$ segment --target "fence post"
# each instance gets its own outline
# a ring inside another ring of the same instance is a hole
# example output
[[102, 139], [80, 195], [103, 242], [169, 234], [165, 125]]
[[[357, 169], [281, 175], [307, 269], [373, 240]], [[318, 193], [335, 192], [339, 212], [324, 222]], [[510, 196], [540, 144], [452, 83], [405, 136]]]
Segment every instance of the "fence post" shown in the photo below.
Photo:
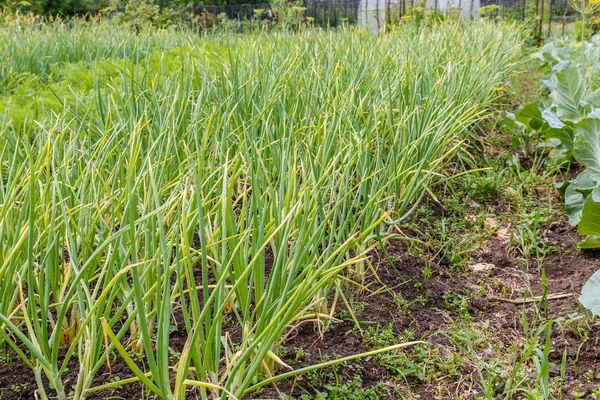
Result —
[[374, 0], [376, 1], [375, 12], [375, 19], [377, 23], [377, 33], [380, 29], [379, 12], [379, 0]]
[[553, 17], [552, 12], [553, 4], [554, 0], [550, 0], [549, 9], [549, 24], [547, 37], [549, 38], [551, 34], [551, 30], [552, 18]]
[[267, 12], [268, 26], [270, 30], [272, 27], [273, 13], [271, 8], [269, 4]]
[[337, 0], [333, 0], [333, 12], [334, 26], [337, 27]]
[[540, 40], [541, 40], [543, 33], [543, 20], [544, 8], [545, 0], [541, 0], [540, 16], [539, 31], [539, 36]]
[[563, 36], [564, 38], [565, 32], [566, 22], [567, 18], [568, 4], [568, 0], [564, 0], [564, 7], [562, 21], [562, 29], [561, 36]]
[[391, 7], [390, 9], [391, 1], [389, 0], [384, 0], [385, 2], [385, 6], [384, 6], [386, 10], [386, 20], [387, 24], [391, 23], [391, 17], [390, 13]]
[[361, 11], [362, 13], [361, 17], [363, 21], [363, 25], [366, 26], [367, 29], [369, 29], [368, 9], [369, 9], [369, 0], [366, 0], [364, 6]]

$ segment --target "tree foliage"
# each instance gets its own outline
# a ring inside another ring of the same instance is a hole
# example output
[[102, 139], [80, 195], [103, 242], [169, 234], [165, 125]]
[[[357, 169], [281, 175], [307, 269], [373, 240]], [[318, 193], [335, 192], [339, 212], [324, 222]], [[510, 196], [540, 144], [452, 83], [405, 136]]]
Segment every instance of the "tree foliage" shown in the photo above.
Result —
[[188, 5], [213, 5], [244, 4], [263, 3], [267, 1], [255, 0], [0, 0], [0, 9], [8, 9], [14, 11], [27, 11], [42, 15], [65, 15], [69, 16], [73, 15], [89, 13], [94, 13], [107, 8], [122, 10], [128, 9], [146, 9], [156, 7], [160, 10], [179, 10]]

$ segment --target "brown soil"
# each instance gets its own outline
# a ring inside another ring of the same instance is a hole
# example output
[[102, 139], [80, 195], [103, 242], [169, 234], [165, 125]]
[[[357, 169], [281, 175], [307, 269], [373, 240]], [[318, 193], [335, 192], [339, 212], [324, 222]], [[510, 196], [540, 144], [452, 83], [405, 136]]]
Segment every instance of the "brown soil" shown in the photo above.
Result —
[[[521, 318], [523, 310], [534, 309], [531, 304], [512, 304], [495, 298], [519, 299], [539, 295], [539, 272], [525, 271], [516, 266], [519, 261], [509, 255], [506, 241], [496, 236], [490, 239], [475, 261], [495, 264], [495, 268], [488, 273], [456, 272], [440, 265], [432, 265], [433, 275], [429, 280], [428, 303], [422, 306], [417, 302], [410, 306], [410, 318], [401, 314], [390, 292], [371, 296], [363, 292], [358, 299], [366, 304], [363, 311], [356, 315], [359, 321], [370, 321], [385, 325], [392, 323], [394, 332], [400, 337], [406, 329], [414, 330], [416, 339], [422, 337], [434, 347], [455, 352], [445, 336], [439, 334], [459, 319], [456, 313], [445, 308], [443, 293], [450, 292], [470, 296], [468, 310], [474, 324], [489, 322], [489, 331], [508, 348], [521, 345], [524, 339]], [[555, 245], [565, 244], [566, 248], [549, 255], [545, 263], [549, 294], [566, 293], [579, 293], [584, 283], [600, 266], [598, 254], [582, 254], [576, 251], [577, 234], [563, 217], [545, 231], [548, 242]], [[578, 356], [577, 363], [567, 365], [563, 387], [565, 394], [576, 388], [587, 399], [600, 383], [598, 376], [588, 381], [583, 378], [588, 371], [600, 371], [600, 346], [596, 343], [600, 337], [600, 325], [588, 325], [589, 340], [585, 341], [555, 328], [552, 333], [551, 376], [557, 377], [564, 350], [573, 361]], [[311, 328], [305, 325], [288, 345], [292, 354], [300, 348], [311, 356], [298, 362], [291, 358], [285, 360], [295, 368], [320, 362], [323, 356], [341, 357], [367, 350], [356, 337], [356, 330], [352, 321], [347, 320], [327, 331], [323, 339]], [[423, 260], [405, 257], [403, 246], [394, 243], [387, 250], [395, 262], [395, 267], [406, 281], [405, 283], [378, 252], [373, 253], [378, 276], [383, 284], [394, 289], [410, 302], [423, 295], [424, 289], [415, 287], [412, 283], [422, 282]], [[439, 399], [450, 398], [440, 393], [441, 385], [461, 399], [472, 399], [477, 392], [477, 381], [459, 380], [429, 383], [408, 382], [413, 396], [407, 398]], [[392, 390], [403, 382], [372, 362], [361, 361], [363, 387], [367, 388], [383, 382], [387, 385], [390, 393], [386, 398], [405, 398]], [[575, 297], [549, 301], [549, 318], [566, 317], [580, 308]], [[303, 392], [297, 389], [301, 382], [286, 382], [277, 386], [282, 393], [298, 396]], [[271, 387], [256, 398], [278, 399], [276, 390]], [[372, 275], [366, 278], [367, 286], [374, 288], [382, 284]], [[489, 292], [473, 296], [481, 287], [486, 287]], [[462, 373], [466, 375], [475, 372], [466, 368]], [[531, 293], [529, 289], [537, 283], [538, 289]], [[355, 368], [350, 368], [347, 375], [355, 374]]]

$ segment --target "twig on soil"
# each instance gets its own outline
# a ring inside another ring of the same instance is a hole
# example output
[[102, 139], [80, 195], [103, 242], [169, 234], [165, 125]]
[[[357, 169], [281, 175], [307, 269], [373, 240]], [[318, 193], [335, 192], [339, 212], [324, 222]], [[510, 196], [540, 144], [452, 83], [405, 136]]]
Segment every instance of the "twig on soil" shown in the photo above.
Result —
[[[497, 296], [492, 295], [488, 295], [489, 299], [503, 302], [507, 302], [513, 304], [523, 304], [535, 302], [543, 300], [545, 296], [536, 296], [528, 298], [520, 299], [509, 299]], [[560, 293], [556, 294], [553, 294], [546, 296], [546, 300], [553, 300], [572, 297], [576, 294], [574, 293]]]

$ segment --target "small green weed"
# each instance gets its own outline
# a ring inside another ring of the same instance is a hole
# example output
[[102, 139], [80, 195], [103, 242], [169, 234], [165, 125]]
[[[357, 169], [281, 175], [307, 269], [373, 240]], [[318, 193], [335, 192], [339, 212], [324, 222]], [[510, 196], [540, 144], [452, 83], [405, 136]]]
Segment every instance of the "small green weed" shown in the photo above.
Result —
[[[459, 376], [464, 365], [463, 359], [457, 353], [442, 354], [440, 349], [434, 349], [426, 345], [416, 345], [409, 349], [386, 353], [376, 356], [377, 362], [391, 373], [405, 381], [413, 379], [423, 383], [428, 383], [439, 377], [444, 376], [454, 379]], [[368, 349], [380, 348], [413, 339], [414, 333], [405, 331], [405, 335], [396, 335], [393, 330], [393, 324], [385, 326], [373, 326], [364, 331], [363, 342]]]

